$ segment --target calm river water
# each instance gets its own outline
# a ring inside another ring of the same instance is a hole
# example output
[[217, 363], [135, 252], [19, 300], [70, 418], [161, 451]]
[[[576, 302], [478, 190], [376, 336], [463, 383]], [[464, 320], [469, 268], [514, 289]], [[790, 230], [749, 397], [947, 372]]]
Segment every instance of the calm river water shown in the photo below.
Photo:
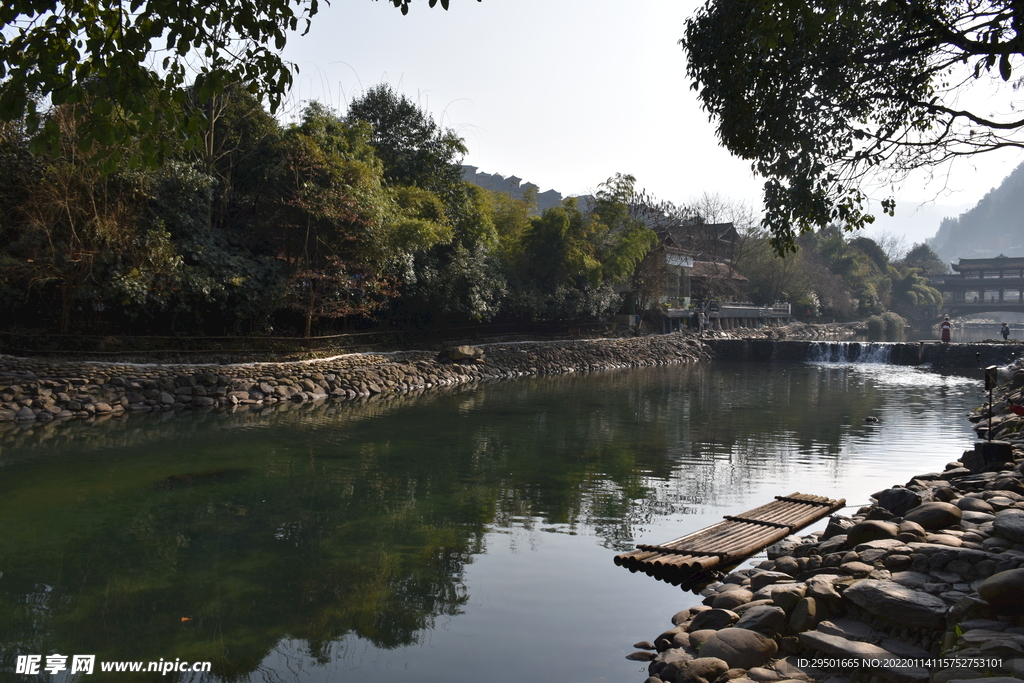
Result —
[[[508, 682], [643, 681], [645, 666], [623, 659], [637, 640], [654, 639], [674, 612], [698, 602], [692, 594], [613, 565], [612, 557], [639, 542], [665, 541], [796, 490], [864, 504], [869, 494], [956, 459], [974, 440], [964, 414], [983, 400], [977, 372], [944, 374], [887, 365], [757, 365], [722, 363], [612, 371], [509, 382], [400, 400], [250, 414], [155, 417], [0, 434], [0, 678], [13, 675], [16, 655], [95, 654], [97, 675], [40, 674], [38, 681], [111, 680]], [[214, 676], [99, 674], [99, 661], [212, 661]]]

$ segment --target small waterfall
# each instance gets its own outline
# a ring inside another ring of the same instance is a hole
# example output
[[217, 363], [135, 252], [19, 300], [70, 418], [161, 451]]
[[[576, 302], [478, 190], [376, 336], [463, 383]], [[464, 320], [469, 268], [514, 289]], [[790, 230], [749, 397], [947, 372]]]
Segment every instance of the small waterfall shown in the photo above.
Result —
[[807, 358], [808, 362], [831, 363], [863, 363], [886, 364], [890, 363], [892, 344], [869, 342], [814, 342], [809, 346]]

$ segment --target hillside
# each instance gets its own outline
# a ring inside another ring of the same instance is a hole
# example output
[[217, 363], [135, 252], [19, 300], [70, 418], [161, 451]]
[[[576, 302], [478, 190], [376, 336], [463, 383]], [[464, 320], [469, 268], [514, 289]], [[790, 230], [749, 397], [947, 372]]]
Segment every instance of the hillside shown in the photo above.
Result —
[[1001, 184], [987, 193], [975, 207], [957, 217], [944, 218], [935, 237], [927, 242], [945, 262], [955, 261], [959, 258], [988, 258], [1002, 254], [1008, 256], [1024, 256], [1024, 163], [1011, 172]]

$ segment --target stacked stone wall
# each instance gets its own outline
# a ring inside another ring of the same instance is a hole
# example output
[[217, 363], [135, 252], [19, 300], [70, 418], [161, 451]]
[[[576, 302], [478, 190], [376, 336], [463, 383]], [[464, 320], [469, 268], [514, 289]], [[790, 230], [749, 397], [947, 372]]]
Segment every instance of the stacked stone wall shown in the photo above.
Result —
[[176, 365], [81, 362], [0, 356], [0, 422], [60, 420], [156, 411], [199, 410], [290, 402], [301, 403], [349, 399], [414, 391], [479, 381], [705, 360], [710, 357], [702, 342], [682, 334], [636, 338], [499, 344], [460, 348], [471, 350], [463, 353], [404, 352], [384, 355], [347, 355], [326, 359], [286, 363], [204, 364]]

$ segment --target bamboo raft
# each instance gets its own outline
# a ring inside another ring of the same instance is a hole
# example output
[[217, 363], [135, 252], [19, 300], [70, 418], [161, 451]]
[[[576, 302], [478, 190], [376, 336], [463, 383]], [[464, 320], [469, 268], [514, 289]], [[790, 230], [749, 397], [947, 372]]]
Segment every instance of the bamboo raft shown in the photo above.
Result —
[[635, 572], [642, 571], [648, 575], [675, 585], [690, 584], [708, 580], [709, 573], [717, 567], [733, 565], [777, 541], [823, 517], [845, 507], [845, 499], [834, 500], [808, 494], [794, 493], [787, 496], [776, 496], [774, 501], [736, 516], [725, 516], [723, 521], [696, 532], [658, 545], [638, 544], [637, 550], [615, 556], [614, 563]]

